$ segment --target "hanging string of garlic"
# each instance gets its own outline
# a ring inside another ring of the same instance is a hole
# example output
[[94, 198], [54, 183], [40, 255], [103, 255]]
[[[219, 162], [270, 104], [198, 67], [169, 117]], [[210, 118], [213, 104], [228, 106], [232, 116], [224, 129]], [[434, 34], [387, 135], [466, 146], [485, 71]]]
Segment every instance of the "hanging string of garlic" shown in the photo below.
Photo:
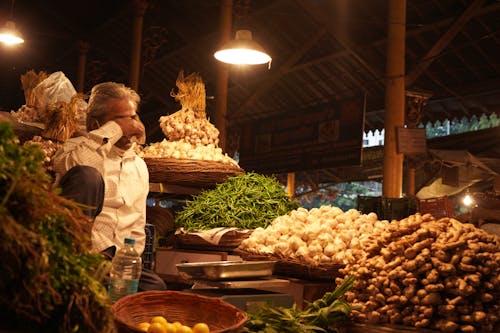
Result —
[[219, 130], [207, 118], [205, 110], [206, 106], [206, 97], [205, 86], [201, 78], [197, 73], [193, 73], [185, 77], [181, 70], [176, 81], [177, 92], [173, 91], [169, 94], [181, 103], [181, 110], [169, 115], [160, 117], [159, 121], [161, 129], [169, 141], [183, 141], [195, 145], [207, 145], [211, 144], [217, 147], [219, 142]]
[[219, 140], [219, 131], [207, 118], [199, 118], [195, 115], [198, 113], [190, 109], [181, 110], [171, 115], [160, 117], [160, 127], [167, 138], [171, 141], [183, 141], [195, 145], [201, 144], [204, 145], [213, 144], [214, 146], [218, 146]]
[[21, 75], [20, 80], [23, 88], [25, 99], [25, 104], [20, 107], [17, 111], [11, 111], [11, 115], [16, 121], [23, 122], [44, 122], [43, 114], [35, 108], [35, 97], [32, 92], [35, 87], [41, 82], [49, 76], [45, 71], [41, 71], [37, 73], [33, 70], [31, 70]]
[[64, 142], [72, 136], [79, 126], [79, 108], [78, 110], [79, 100], [83, 100], [83, 95], [79, 94], [75, 94], [69, 103], [63, 102], [58, 102], [48, 105], [46, 109], [46, 116], [44, 136], [47, 138]]
[[181, 70], [176, 81], [177, 92], [172, 91], [171, 96], [181, 103], [181, 110], [169, 115], [159, 117], [160, 127], [167, 138], [159, 142], [151, 143], [138, 152], [141, 157], [148, 158], [163, 158], [186, 159], [221, 162], [239, 167], [238, 162], [226, 154], [218, 147], [219, 139], [219, 131], [210, 121], [207, 117], [205, 110], [206, 104], [205, 87], [201, 78], [196, 72], [184, 78], [184, 74]]
[[184, 72], [181, 70], [176, 81], [176, 85], [179, 91], [175, 92], [173, 89], [170, 94], [177, 101], [179, 101], [183, 110], [191, 109], [196, 111], [196, 118], [205, 118], [206, 102], [206, 95], [205, 86], [200, 75], [196, 73], [191, 74], [184, 78]]
[[30, 70], [23, 74], [22, 74], [20, 78], [24, 93], [25, 97], [25, 104], [32, 107], [35, 106], [35, 97], [32, 92], [35, 87], [49, 76], [47, 72], [41, 71], [37, 73], [33, 70]]

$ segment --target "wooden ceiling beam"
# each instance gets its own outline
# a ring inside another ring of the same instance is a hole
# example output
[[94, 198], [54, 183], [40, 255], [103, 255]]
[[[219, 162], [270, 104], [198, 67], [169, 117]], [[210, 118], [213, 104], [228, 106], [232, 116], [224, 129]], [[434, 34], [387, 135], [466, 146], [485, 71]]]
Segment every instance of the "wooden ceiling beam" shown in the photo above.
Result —
[[[422, 34], [430, 31], [434, 31], [440, 28], [448, 26], [453, 22], [453, 18], [448, 18], [436, 22], [431, 24], [427, 24], [423, 26], [409, 30], [406, 33], [407, 38]], [[348, 50], [341, 50], [343, 51], [336, 52], [329, 55], [312, 60], [311, 61], [302, 63], [290, 69], [290, 72], [300, 70], [304, 68], [312, 66], [322, 62], [335, 60], [336, 59], [348, 55]], [[473, 18], [478, 17], [500, 10], [500, 2], [499, 2], [480, 9], [473, 13]], [[362, 48], [369, 48], [379, 46], [381, 46], [386, 43], [386, 38], [382, 39], [379, 39], [365, 45], [361, 45], [353, 46], [357, 49]]]
[[[331, 11], [328, 11], [322, 6], [315, 5], [315, 2], [308, 0], [298, 0], [298, 3], [319, 23], [327, 27], [330, 34], [341, 44], [343, 48], [363, 66], [374, 78], [378, 78], [383, 77], [383, 73], [376, 68], [372, 66], [361, 56], [354, 50], [354, 45], [341, 35], [335, 25], [338, 21], [337, 19], [333, 19], [327, 14]], [[383, 85], [382, 81], [379, 83]]]
[[[492, 58], [490, 54], [486, 53], [481, 47], [480, 48], [477, 42], [475, 42], [474, 45], [475, 49], [488, 61], [488, 65], [491, 66], [498, 74], [500, 71], [500, 65], [497, 60]], [[491, 37], [496, 43], [500, 44], [500, 40], [494, 36], [496, 36], [496, 34], [490, 30], [492, 29], [486, 25], [483, 21], [484, 20], [478, 20], [479, 24], [489, 33]], [[472, 38], [469, 33], [465, 33], [466, 37], [470, 40], [472, 40]]]
[[287, 59], [282, 66], [275, 71], [265, 82], [258, 87], [255, 91], [242, 105], [238, 110], [231, 115], [231, 118], [237, 117], [238, 115], [242, 115], [246, 109], [250, 108], [255, 102], [259, 98], [273, 87], [276, 82], [280, 80], [297, 61], [313, 46], [327, 33], [326, 29], [323, 27], [317, 31], [315, 35], [310, 38]]
[[[460, 95], [457, 93], [452, 89], [446, 85], [441, 82], [442, 81], [438, 79], [438, 77], [430, 72], [426, 72], [425, 75], [432, 81], [437, 85], [440, 87], [450, 95], [456, 98], [460, 98]], [[408, 50], [406, 51], [410, 53], [409, 54], [413, 55], [414, 54], [410, 51]]]
[[477, 12], [482, 6], [485, 0], [474, 0], [461, 15], [449, 28], [438, 40], [424, 56], [413, 70], [406, 75], [406, 87], [412, 86], [415, 82], [429, 67], [439, 55], [449, 44], [470, 20], [475, 16]]

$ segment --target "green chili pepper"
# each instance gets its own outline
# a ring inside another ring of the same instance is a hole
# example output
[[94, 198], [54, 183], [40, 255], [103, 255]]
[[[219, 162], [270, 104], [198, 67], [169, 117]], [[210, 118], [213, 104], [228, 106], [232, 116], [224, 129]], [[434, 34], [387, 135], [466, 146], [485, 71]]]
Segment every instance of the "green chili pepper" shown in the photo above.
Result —
[[266, 227], [277, 217], [286, 214], [299, 207], [299, 203], [290, 199], [277, 179], [273, 177], [252, 172], [231, 177], [211, 190], [205, 190], [191, 200], [186, 201], [185, 206], [176, 214], [175, 221], [177, 227], [183, 227], [186, 231], [201, 230], [206, 230], [218, 227], [234, 227], [244, 229], [254, 229], [258, 227]]

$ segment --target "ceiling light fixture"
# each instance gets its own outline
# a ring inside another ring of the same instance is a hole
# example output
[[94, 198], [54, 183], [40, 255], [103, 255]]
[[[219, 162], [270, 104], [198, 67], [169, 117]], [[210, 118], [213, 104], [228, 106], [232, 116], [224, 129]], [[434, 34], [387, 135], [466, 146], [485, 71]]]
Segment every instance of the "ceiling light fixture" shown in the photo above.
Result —
[[221, 49], [214, 53], [214, 57], [219, 61], [231, 64], [241, 64], [254, 65], [267, 63], [271, 63], [272, 59], [265, 51], [261, 45], [252, 39], [252, 32], [249, 30], [238, 30], [236, 32], [235, 39], [230, 41], [224, 45]]
[[465, 194], [465, 195], [462, 200], [464, 205], [467, 207], [469, 207], [473, 205], [474, 204], [474, 200], [472, 195], [470, 193], [468, 187]]
[[19, 32], [16, 28], [14, 21], [7, 21], [4, 27], [0, 31], [0, 42], [1, 42], [8, 45], [13, 45], [17, 44], [24, 43], [24, 40]]
[[22, 38], [20, 33], [17, 29], [15, 24], [13, 20], [13, 13], [15, 0], [11, 1], [10, 15], [10, 19], [6, 21], [5, 25], [0, 31], [0, 42], [9, 45], [13, 45], [17, 44], [24, 43], [24, 39]]

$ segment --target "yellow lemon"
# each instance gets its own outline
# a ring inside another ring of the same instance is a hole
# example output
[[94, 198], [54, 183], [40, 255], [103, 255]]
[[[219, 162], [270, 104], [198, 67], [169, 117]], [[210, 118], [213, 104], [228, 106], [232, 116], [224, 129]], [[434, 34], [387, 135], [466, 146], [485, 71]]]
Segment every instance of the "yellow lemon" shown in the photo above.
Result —
[[166, 318], [162, 316], [154, 316], [150, 321], [151, 325], [153, 323], [161, 323], [163, 325], [167, 324], [168, 322]]
[[198, 323], [193, 326], [192, 331], [194, 333], [208, 333], [210, 332], [209, 327], [206, 323]]
[[189, 326], [183, 325], [175, 332], [178, 333], [193, 333], [192, 329]]
[[149, 332], [148, 331], [150, 324], [149, 322], [142, 322], [137, 325], [137, 327], [138, 329], [145, 332]]
[[150, 333], [167, 333], [166, 330], [165, 326], [162, 323], [156, 322], [152, 323], [150, 325], [147, 332]]
[[175, 325], [172, 323], [168, 323], [165, 325], [166, 333], [178, 333], [176, 325]]
[[175, 321], [173, 324], [175, 327], [177, 331], [184, 325], [178, 321]]

